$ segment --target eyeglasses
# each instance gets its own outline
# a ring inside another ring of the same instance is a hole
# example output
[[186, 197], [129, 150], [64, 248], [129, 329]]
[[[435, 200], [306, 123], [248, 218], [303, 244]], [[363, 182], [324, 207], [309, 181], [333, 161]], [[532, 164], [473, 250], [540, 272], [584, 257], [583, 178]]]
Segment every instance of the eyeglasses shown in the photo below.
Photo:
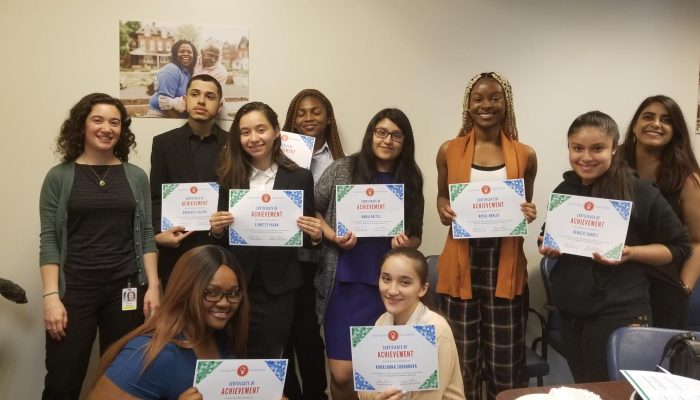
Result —
[[405, 136], [402, 132], [398, 131], [390, 132], [387, 130], [383, 128], [374, 128], [374, 135], [380, 139], [386, 139], [390, 134], [391, 136], [392, 141], [399, 143], [403, 142]]
[[204, 297], [206, 301], [213, 302], [219, 302], [225, 296], [229, 303], [240, 303], [246, 293], [242, 291], [238, 290], [227, 293], [217, 290], [204, 290]]

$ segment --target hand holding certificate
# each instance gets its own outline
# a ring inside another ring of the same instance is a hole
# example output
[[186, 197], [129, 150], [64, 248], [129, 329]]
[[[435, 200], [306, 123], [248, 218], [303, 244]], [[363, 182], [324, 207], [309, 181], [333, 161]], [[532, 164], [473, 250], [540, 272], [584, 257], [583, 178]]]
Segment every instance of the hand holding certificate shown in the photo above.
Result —
[[434, 390], [438, 388], [438, 365], [435, 329], [435, 325], [388, 325], [384, 326], [358, 327], [350, 327], [354, 384], [355, 390], [362, 391], [378, 391], [392, 387], [399, 387], [405, 391], [411, 391]]
[[282, 395], [286, 373], [288, 360], [284, 359], [277, 360], [247, 359], [227, 359], [225, 360], [198, 360], [195, 371], [194, 384], [198, 389], [204, 399], [208, 400], [225, 399], [280, 399]]
[[181, 226], [187, 231], [206, 231], [210, 229], [209, 216], [216, 212], [219, 192], [219, 184], [211, 182], [210, 183], [183, 183], [163, 184], [162, 189], [161, 222], [161, 231], [165, 231], [171, 227], [176, 226]]
[[336, 208], [337, 212], [336, 225], [336, 232], [339, 237], [344, 235], [348, 232], [353, 232], [356, 237], [383, 237], [394, 236], [404, 232], [404, 184], [367, 184], [365, 185], [336, 185]]
[[550, 197], [543, 246], [560, 252], [588, 257], [592, 257], [594, 253], [599, 253], [602, 257], [612, 260], [620, 260], [622, 256], [633, 202], [553, 193]]
[[233, 189], [229, 192], [229, 211], [234, 215], [234, 221], [229, 230], [229, 245], [236, 245], [278, 246], [299, 247], [303, 245], [302, 232], [297, 223], [297, 219], [303, 215], [303, 190], [261, 190]]
[[528, 232], [527, 221], [521, 209], [521, 205], [525, 200], [524, 179], [514, 179], [510, 180], [453, 184], [449, 185], [450, 205], [458, 217], [452, 221], [452, 234], [454, 239], [492, 237], [525, 236]]

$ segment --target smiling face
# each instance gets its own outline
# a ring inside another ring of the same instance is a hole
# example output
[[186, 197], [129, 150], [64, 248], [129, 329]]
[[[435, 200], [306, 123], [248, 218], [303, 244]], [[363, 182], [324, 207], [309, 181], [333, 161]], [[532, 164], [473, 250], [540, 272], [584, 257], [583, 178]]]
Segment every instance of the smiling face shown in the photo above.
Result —
[[263, 112], [255, 110], [241, 116], [239, 126], [241, 147], [251, 158], [251, 163], [258, 169], [264, 170], [270, 167], [272, 159], [272, 154], [275, 141], [279, 138], [279, 130], [274, 128]]
[[477, 81], [470, 92], [468, 110], [475, 126], [484, 129], [496, 127], [500, 127], [505, 116], [506, 108], [506, 103], [504, 91], [500, 84], [495, 79], [487, 78], [482, 78]]
[[569, 161], [572, 168], [581, 179], [583, 184], [588, 185], [592, 184], [610, 168], [615, 151], [615, 147], [612, 137], [597, 128], [585, 126], [568, 136]]
[[393, 315], [395, 324], [399, 325], [406, 323], [416, 308], [422, 296], [426, 294], [428, 287], [428, 283], [421, 284], [419, 276], [414, 265], [416, 261], [412, 260], [404, 255], [392, 255], [387, 258], [382, 265], [379, 283], [379, 289], [386, 311]]
[[178, 61], [183, 67], [187, 69], [191, 67], [194, 61], [194, 52], [191, 45], [186, 43], [182, 43], [179, 47], [177, 53], [177, 57]]
[[305, 96], [299, 103], [294, 122], [294, 128], [298, 133], [310, 136], [315, 137], [317, 141], [324, 140], [324, 136], [326, 128], [330, 122], [328, 118], [328, 113], [326, 108], [322, 102], [317, 98], [313, 96]]
[[[218, 330], [223, 329], [236, 312], [240, 303], [229, 303], [225, 295], [217, 302], [208, 301], [202, 297], [205, 313], [205, 318], [207, 327], [213, 330]], [[231, 268], [222, 265], [215, 273], [207, 286], [206, 290], [211, 292], [230, 293], [239, 290], [239, 283], [236, 275]]]
[[88, 115], [85, 122], [85, 152], [92, 152], [113, 154], [114, 148], [118, 143], [121, 133], [121, 115], [118, 109], [114, 105], [108, 104], [95, 104]]
[[378, 137], [376, 133], [373, 134], [372, 143], [372, 150], [377, 160], [377, 170], [384, 172], [389, 172], [393, 170], [393, 167], [396, 160], [401, 154], [403, 147], [403, 142], [397, 142], [391, 138], [395, 136], [404, 134], [403, 133], [400, 128], [388, 118], [384, 118], [377, 123], [374, 128], [375, 132], [378, 130], [383, 130], [389, 133], [384, 139]]
[[190, 120], [205, 122], [214, 119], [218, 111], [220, 104], [220, 100], [218, 93], [217, 86], [212, 82], [197, 79], [192, 81], [187, 91], [185, 99], [187, 112]]
[[671, 140], [673, 135], [673, 126], [669, 111], [664, 105], [658, 102], [653, 102], [643, 109], [634, 125], [633, 132], [638, 144], [647, 147], [660, 149], [667, 145]]
[[201, 51], [202, 62], [202, 66], [206, 68], [210, 68], [216, 64], [219, 60], [220, 52], [217, 48], [210, 47]]

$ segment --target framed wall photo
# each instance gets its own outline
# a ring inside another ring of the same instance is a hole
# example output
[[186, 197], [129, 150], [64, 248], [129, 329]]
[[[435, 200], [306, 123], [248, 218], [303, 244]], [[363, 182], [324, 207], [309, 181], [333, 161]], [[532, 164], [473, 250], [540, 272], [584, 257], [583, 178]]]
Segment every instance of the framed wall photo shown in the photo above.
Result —
[[119, 21], [119, 76], [120, 98], [132, 117], [145, 117], [186, 118], [183, 98], [187, 82], [193, 75], [204, 74], [212, 75], [221, 84], [223, 91], [223, 104], [217, 118], [231, 120], [240, 106], [249, 100], [249, 44], [248, 27], [219, 25], [203, 25], [154, 21]]

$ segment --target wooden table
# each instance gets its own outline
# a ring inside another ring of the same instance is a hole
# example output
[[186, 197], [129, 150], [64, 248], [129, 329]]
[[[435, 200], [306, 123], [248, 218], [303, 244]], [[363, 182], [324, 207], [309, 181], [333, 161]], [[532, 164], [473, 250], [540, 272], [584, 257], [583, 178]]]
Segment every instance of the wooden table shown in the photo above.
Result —
[[496, 400], [513, 400], [528, 394], [541, 393], [548, 393], [550, 389], [563, 386], [588, 390], [599, 395], [602, 400], [629, 400], [633, 390], [632, 386], [626, 381], [613, 381], [609, 382], [602, 382], [582, 384], [570, 384], [554, 386], [536, 387], [532, 387], [507, 390], [502, 392], [497, 395]]

